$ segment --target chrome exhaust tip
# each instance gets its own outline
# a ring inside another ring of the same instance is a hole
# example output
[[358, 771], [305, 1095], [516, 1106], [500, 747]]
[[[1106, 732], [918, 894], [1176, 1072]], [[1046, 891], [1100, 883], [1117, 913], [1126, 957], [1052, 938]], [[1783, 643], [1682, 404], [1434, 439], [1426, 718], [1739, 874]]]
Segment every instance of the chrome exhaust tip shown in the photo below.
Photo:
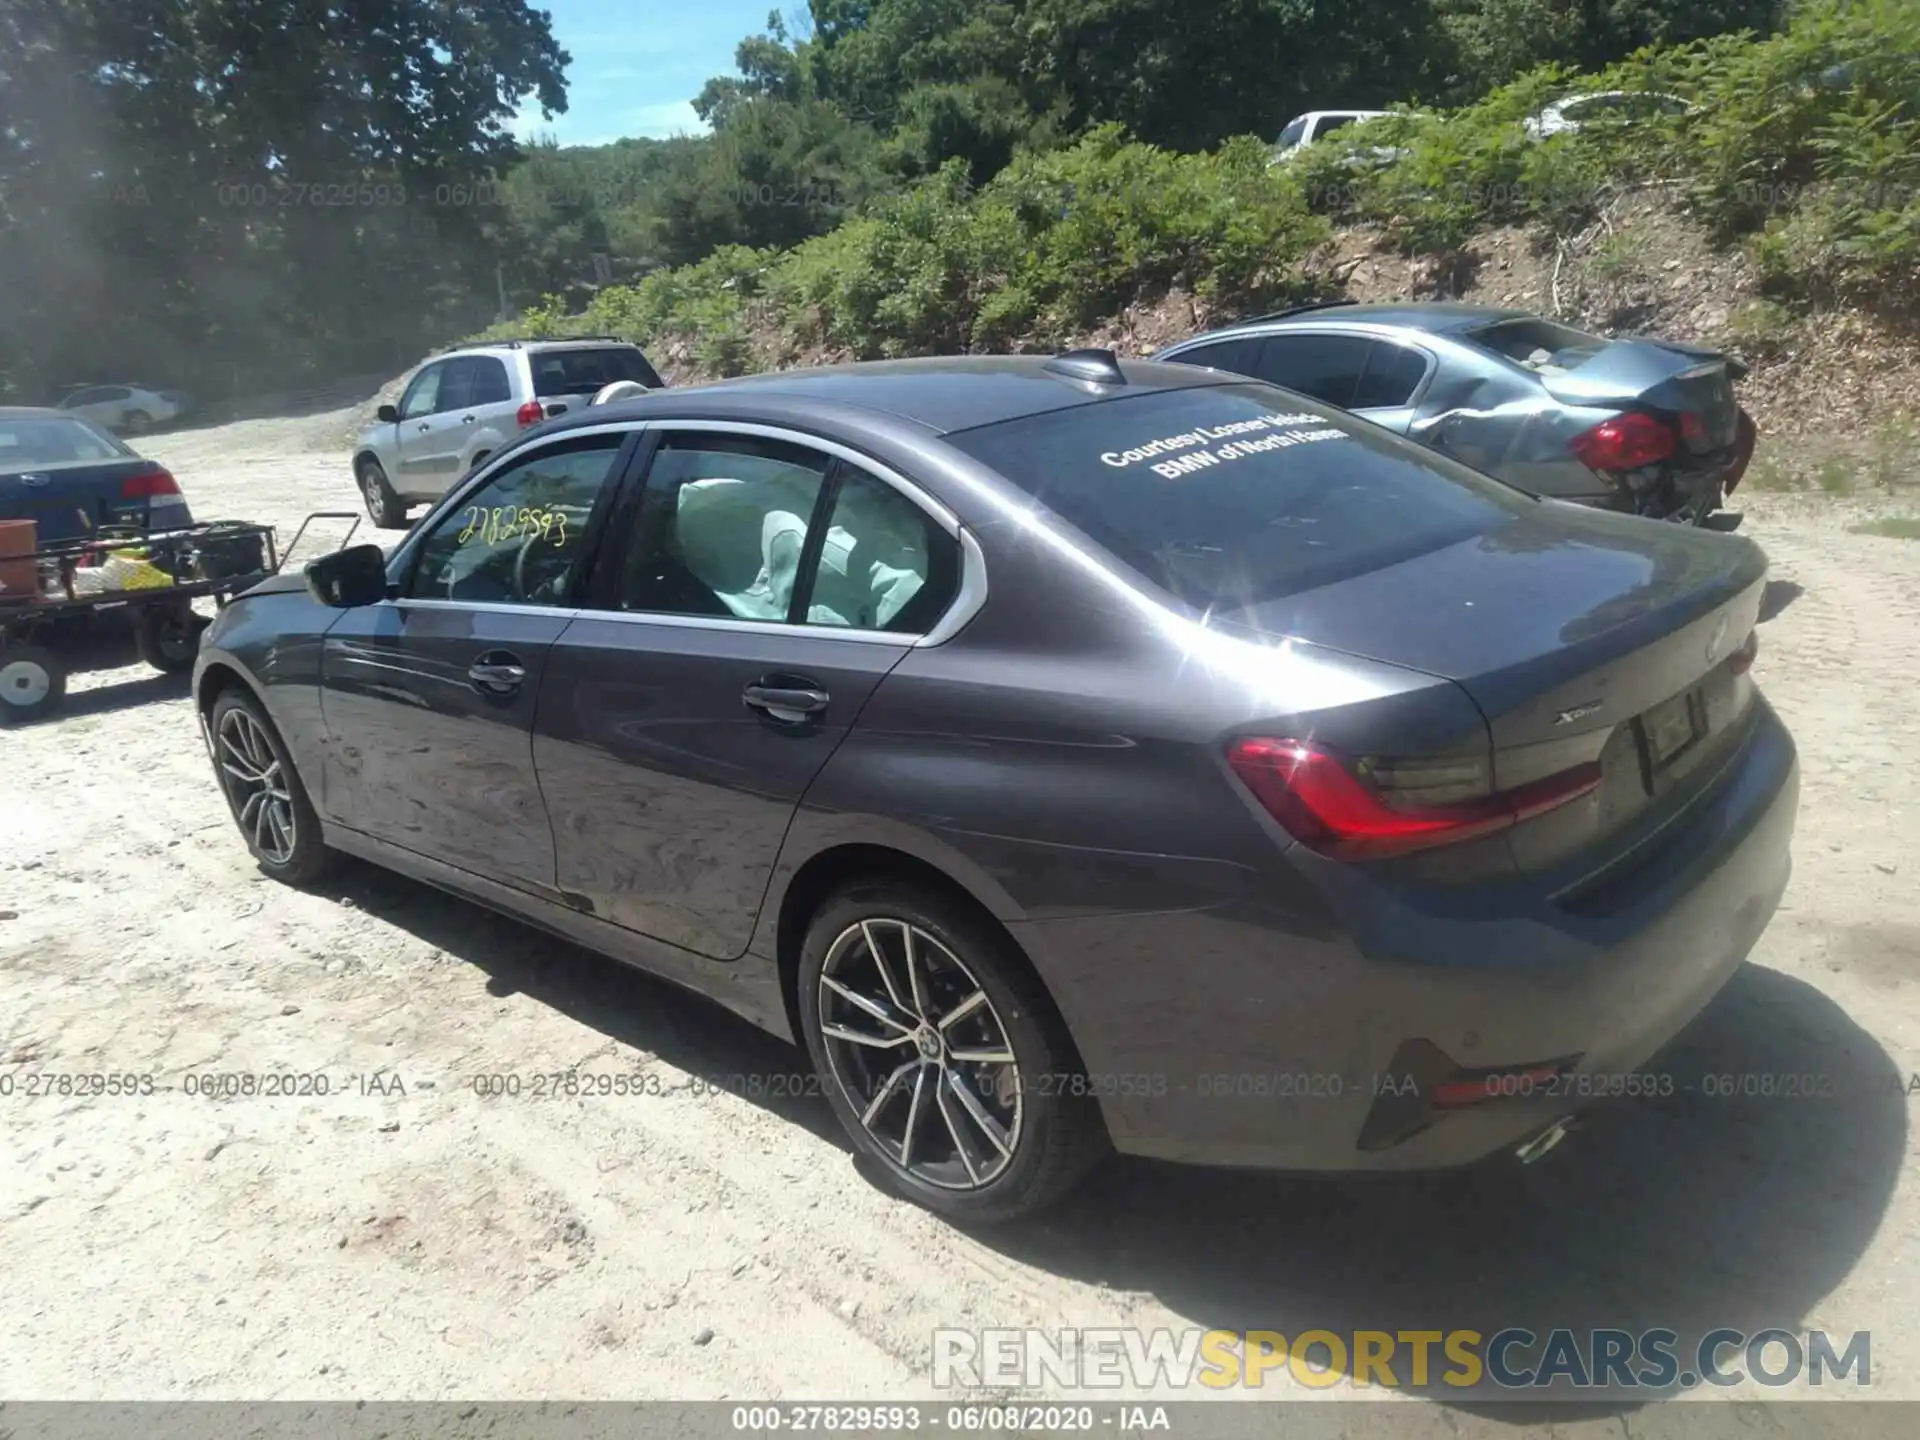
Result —
[[1553, 1150], [1574, 1127], [1572, 1117], [1563, 1117], [1518, 1147], [1513, 1154], [1521, 1165], [1531, 1165]]

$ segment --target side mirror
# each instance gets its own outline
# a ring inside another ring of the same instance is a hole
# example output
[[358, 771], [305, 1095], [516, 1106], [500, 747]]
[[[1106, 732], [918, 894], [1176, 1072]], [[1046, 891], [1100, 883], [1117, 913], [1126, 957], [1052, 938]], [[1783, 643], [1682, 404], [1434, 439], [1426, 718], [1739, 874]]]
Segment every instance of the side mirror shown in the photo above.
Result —
[[377, 603], [388, 596], [387, 559], [380, 546], [363, 543], [319, 557], [305, 565], [305, 574], [309, 591], [321, 603], [334, 608], [351, 608]]
[[379, 423], [396, 423], [399, 418], [397, 407], [390, 403], [379, 405], [376, 414], [376, 418]]

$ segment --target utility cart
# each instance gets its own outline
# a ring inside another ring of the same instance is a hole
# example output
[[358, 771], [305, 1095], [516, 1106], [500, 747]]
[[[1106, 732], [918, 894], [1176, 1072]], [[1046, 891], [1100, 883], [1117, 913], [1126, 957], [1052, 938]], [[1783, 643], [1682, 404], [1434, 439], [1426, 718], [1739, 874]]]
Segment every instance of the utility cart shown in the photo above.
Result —
[[226, 521], [161, 531], [105, 532], [2, 558], [7, 583], [0, 584], [0, 723], [41, 718], [57, 709], [65, 695], [68, 667], [61, 657], [62, 640], [78, 620], [108, 612], [127, 612], [141, 660], [166, 674], [187, 673], [195, 662], [201, 632], [211, 620], [194, 609], [194, 601], [209, 597], [217, 608], [284, 568], [314, 521], [350, 521], [342, 546], [351, 540], [361, 521], [357, 512], [316, 512], [308, 515], [283, 553], [272, 525]]

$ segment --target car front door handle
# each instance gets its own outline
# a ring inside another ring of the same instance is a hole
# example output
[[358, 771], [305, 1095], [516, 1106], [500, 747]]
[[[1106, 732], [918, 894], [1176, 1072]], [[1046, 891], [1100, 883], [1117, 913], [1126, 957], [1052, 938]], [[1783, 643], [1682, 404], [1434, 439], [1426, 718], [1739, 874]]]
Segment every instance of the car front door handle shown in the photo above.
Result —
[[743, 701], [748, 707], [787, 724], [801, 724], [824, 712], [828, 706], [830, 698], [826, 692], [809, 682], [788, 677], [770, 677], [749, 685], [743, 693]]
[[417, 428], [419, 432], [428, 432], [431, 428], [431, 423], [422, 421]]
[[469, 681], [483, 694], [498, 695], [509, 695], [517, 691], [526, 679], [526, 670], [516, 657], [506, 652], [494, 651], [479, 656], [468, 669]]

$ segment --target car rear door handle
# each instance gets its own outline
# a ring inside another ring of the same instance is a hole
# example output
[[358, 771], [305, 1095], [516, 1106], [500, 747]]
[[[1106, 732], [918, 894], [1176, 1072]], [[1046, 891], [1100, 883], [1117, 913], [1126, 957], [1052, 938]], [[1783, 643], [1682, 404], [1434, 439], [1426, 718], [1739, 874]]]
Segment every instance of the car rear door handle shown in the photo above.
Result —
[[526, 679], [526, 670], [517, 657], [505, 651], [491, 651], [483, 654], [474, 661], [468, 672], [470, 683], [483, 694], [508, 695], [517, 691]]
[[830, 701], [829, 694], [811, 682], [791, 677], [768, 677], [747, 686], [743, 694], [743, 701], [749, 707], [784, 723], [800, 724], [825, 711]]
[[462, 417], [462, 423], [474, 423], [477, 417], [473, 414], [467, 414]]
[[417, 429], [421, 432], [425, 432], [431, 429], [431, 423], [424, 421], [419, 423]]

